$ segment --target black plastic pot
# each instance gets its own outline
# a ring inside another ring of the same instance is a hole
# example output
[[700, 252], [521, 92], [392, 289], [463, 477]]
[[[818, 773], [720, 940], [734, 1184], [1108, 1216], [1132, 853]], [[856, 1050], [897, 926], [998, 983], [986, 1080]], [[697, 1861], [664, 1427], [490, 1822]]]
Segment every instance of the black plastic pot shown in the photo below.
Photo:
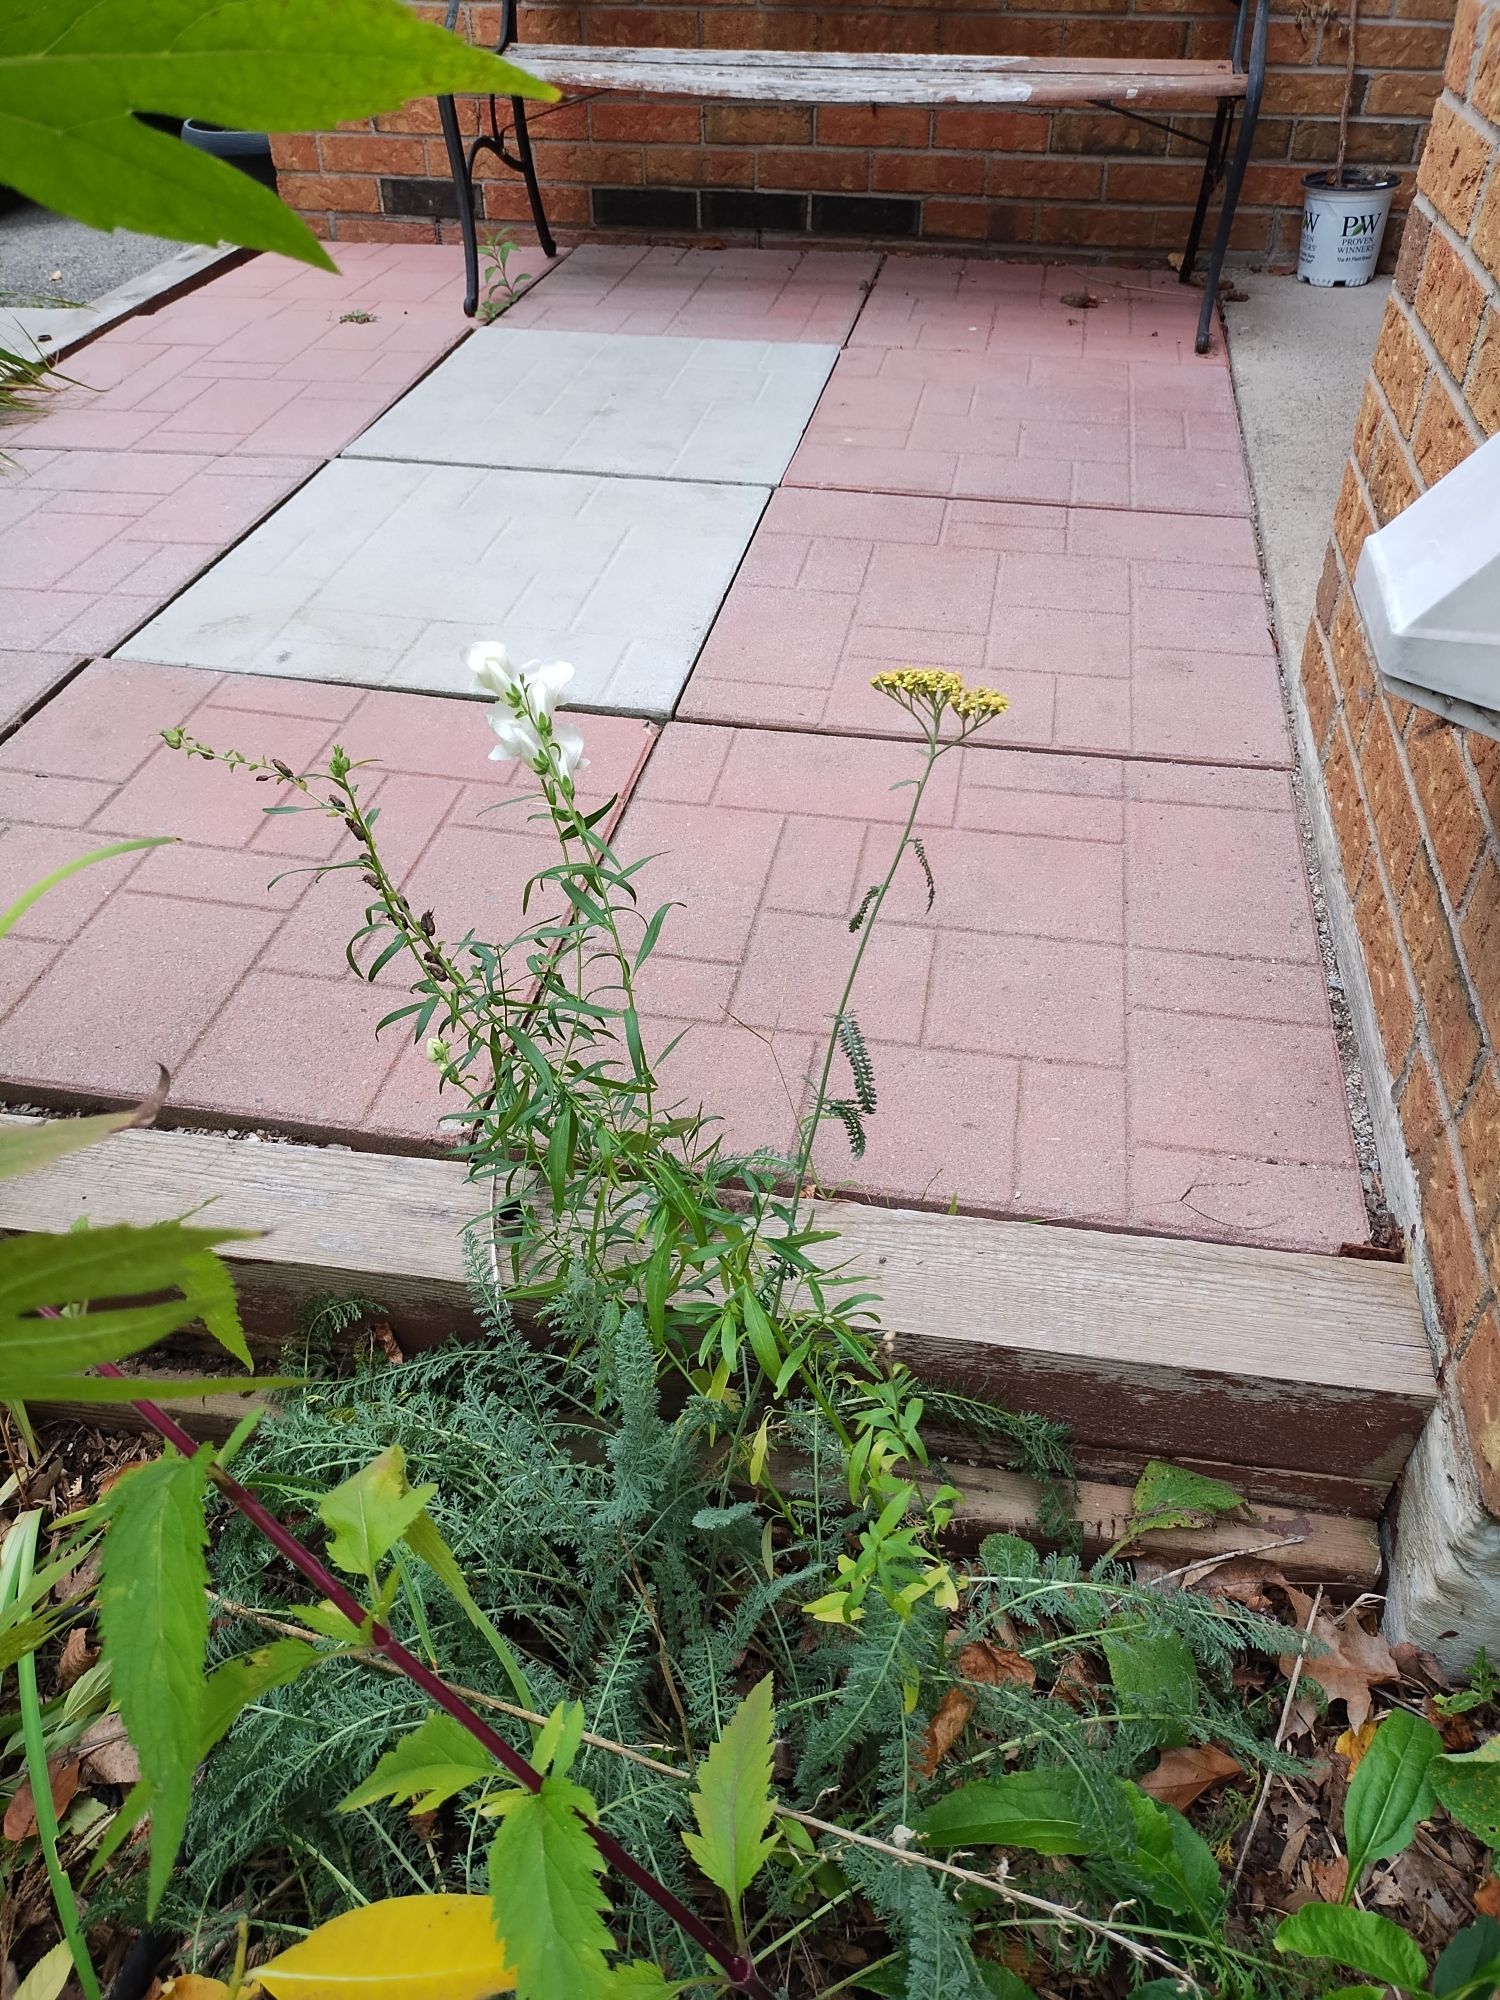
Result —
[[274, 192], [277, 185], [269, 138], [267, 134], [221, 128], [214, 125], [191, 119], [183, 122], [180, 133], [183, 142], [224, 160]]

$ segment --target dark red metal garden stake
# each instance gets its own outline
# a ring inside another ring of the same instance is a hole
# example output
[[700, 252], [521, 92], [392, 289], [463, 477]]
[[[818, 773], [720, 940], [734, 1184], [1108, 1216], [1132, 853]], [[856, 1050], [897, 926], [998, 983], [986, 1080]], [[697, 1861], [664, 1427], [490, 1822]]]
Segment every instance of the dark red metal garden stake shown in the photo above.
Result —
[[[369, 1614], [348, 1589], [245, 1488], [216, 1466], [210, 1474], [216, 1487], [321, 1594], [358, 1627], [368, 1626], [370, 1644], [489, 1751], [520, 1784], [536, 1794], [542, 1785], [542, 1776], [463, 1700], [383, 1626], [369, 1620]], [[776, 2000], [747, 1955], [733, 1951], [681, 1900], [596, 1824], [589, 1823], [589, 1832], [606, 1863], [648, 1897], [721, 1967], [731, 1984], [756, 2000]], [[131, 1406], [163, 1438], [187, 1458], [198, 1450], [192, 1438], [156, 1404], [140, 1400]], [[111, 1364], [100, 1364], [99, 1373], [123, 1380], [123, 1371]]]

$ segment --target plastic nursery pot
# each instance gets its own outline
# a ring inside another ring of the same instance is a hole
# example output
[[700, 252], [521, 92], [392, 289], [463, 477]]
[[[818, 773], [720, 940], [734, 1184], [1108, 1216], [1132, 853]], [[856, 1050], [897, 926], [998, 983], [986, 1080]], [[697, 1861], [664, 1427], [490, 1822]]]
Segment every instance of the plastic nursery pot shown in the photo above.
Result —
[[276, 188], [276, 175], [268, 134], [228, 129], [191, 119], [183, 122], [180, 135], [184, 143], [223, 159], [274, 192]]
[[1329, 170], [1304, 176], [1304, 209], [1298, 261], [1298, 279], [1318, 287], [1365, 285], [1374, 273], [1398, 176], [1345, 171], [1341, 179]]

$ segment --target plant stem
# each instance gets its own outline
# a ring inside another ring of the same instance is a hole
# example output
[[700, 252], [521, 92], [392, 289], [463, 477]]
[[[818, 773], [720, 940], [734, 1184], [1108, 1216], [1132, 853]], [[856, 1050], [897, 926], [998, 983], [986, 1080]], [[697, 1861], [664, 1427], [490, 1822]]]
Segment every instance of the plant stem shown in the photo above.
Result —
[[1340, 109], [1335, 174], [1335, 187], [1342, 187], [1344, 175], [1355, 69], [1359, 0], [1349, 0], [1345, 77]]
[[[209, 1474], [216, 1488], [337, 1610], [368, 1635], [369, 1644], [481, 1744], [519, 1783], [534, 1795], [542, 1790], [542, 1776], [462, 1698], [370, 1614], [343, 1584], [244, 1487], [215, 1464]], [[775, 2000], [746, 1955], [729, 1947], [679, 1898], [640, 1864], [597, 1823], [585, 1823], [603, 1859], [656, 1905], [721, 1968], [730, 1983], [757, 2000]], [[198, 1451], [194, 1440], [156, 1404], [142, 1400], [131, 1406], [164, 1440], [189, 1459]], [[123, 1371], [108, 1363], [99, 1365], [99, 1372], [121, 1380]]]
[[[86, 2000], [101, 2000], [100, 1986], [87, 1946], [71, 1881], [61, 1863], [58, 1848], [58, 1831], [45, 1745], [34, 1653], [28, 1651], [16, 1662], [26, 1758], [38, 1836], [57, 1913]], [[22, 1596], [32, 1578], [40, 1513], [34, 1510], [18, 1517], [6, 1542], [4, 1571], [0, 1573], [0, 1604]]]

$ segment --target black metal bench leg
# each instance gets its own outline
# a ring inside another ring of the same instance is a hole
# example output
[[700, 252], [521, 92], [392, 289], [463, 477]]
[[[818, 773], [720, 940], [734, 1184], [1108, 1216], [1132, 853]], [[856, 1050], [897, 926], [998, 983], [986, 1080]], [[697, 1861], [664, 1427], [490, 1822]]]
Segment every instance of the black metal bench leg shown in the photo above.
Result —
[[[1268, 0], [1257, 0], [1247, 71], [1247, 87], [1241, 123], [1223, 185], [1220, 212], [1209, 262], [1195, 345], [1200, 356], [1208, 351], [1220, 277], [1232, 230], [1237, 203], [1255, 134], [1264, 87], [1268, 22]], [[1236, 47], [1242, 46], [1237, 32]]]
[[1223, 152], [1229, 117], [1229, 100], [1221, 100], [1218, 104], [1205, 158], [1204, 168], [1194, 212], [1179, 271], [1180, 281], [1185, 284], [1190, 282], [1195, 267], [1203, 227], [1210, 199], [1222, 167]]
[[556, 246], [549, 227], [537, 178], [524, 101], [516, 97], [512, 101], [512, 122], [515, 135], [517, 155], [527, 192], [533, 220], [543, 254], [550, 259], [556, 255]]
[[437, 101], [441, 126], [450, 163], [465, 261], [465, 288], [464, 313], [472, 318], [477, 311], [479, 287], [478, 247], [472, 183], [467, 155], [458, 123], [455, 102], [452, 96], [440, 96]]

